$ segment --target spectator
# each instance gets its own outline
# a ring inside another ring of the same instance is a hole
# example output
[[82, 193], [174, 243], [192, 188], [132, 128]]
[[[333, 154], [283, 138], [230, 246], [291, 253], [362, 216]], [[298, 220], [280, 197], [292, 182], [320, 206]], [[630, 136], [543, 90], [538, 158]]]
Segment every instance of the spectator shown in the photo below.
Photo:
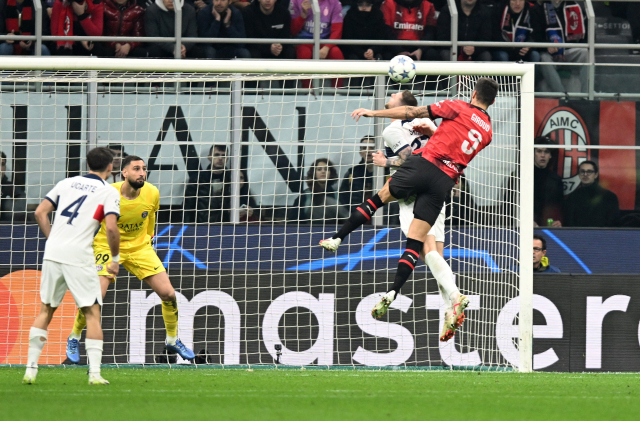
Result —
[[198, 222], [223, 222], [225, 216], [228, 222], [228, 215], [223, 214], [223, 209], [228, 209], [230, 204], [229, 190], [227, 188], [225, 193], [225, 186], [231, 182], [229, 171], [226, 171], [227, 157], [227, 149], [226, 145], [214, 145], [209, 149], [208, 159], [210, 163], [205, 170], [199, 172], [197, 187], [197, 198], [195, 198], [195, 204], [191, 203], [189, 197], [185, 201], [185, 209], [197, 209], [195, 220]]
[[[243, 8], [244, 21], [252, 23], [246, 27], [246, 34], [247, 38], [291, 39], [291, 16], [288, 10], [278, 4], [278, 0], [258, 0], [253, 2], [247, 7]], [[290, 44], [272, 43], [274, 44], [254, 44], [248, 46], [250, 54], [252, 58], [272, 58], [295, 59], [295, 48]]]
[[[144, 16], [144, 26], [147, 37], [175, 37], [175, 17], [173, 0], [155, 0], [155, 2], [149, 5], [146, 9]], [[192, 37], [194, 38], [198, 36], [197, 29], [196, 17], [194, 8], [188, 4], [182, 4], [182, 37]], [[169, 42], [165, 43], [151, 43], [148, 47], [149, 57], [162, 58], [174, 58], [175, 43]], [[181, 58], [204, 58], [204, 54], [201, 47], [193, 43], [182, 43], [180, 54]]]
[[340, 187], [340, 201], [352, 211], [360, 204], [372, 197], [375, 192], [373, 190], [373, 172], [374, 168], [373, 159], [373, 153], [375, 149], [375, 138], [369, 135], [362, 138], [360, 142], [360, 151], [361, 161], [347, 172]]
[[[137, 4], [135, 0], [104, 0], [104, 36], [144, 37], [144, 16], [145, 10]], [[148, 53], [141, 42], [109, 42], [105, 43], [96, 43], [95, 50], [96, 55], [104, 57], [146, 57]]]
[[349, 212], [342, 206], [338, 202], [337, 194], [333, 186], [337, 179], [337, 173], [331, 161], [326, 158], [319, 158], [313, 164], [307, 173], [306, 183], [308, 187], [294, 203], [294, 210], [298, 211], [297, 219], [301, 221], [313, 223], [318, 222], [323, 222], [329, 224], [334, 224], [349, 217]]
[[[320, 39], [342, 39], [343, 19], [341, 14], [342, 6], [338, 0], [319, 0], [321, 16], [321, 28]], [[291, 0], [290, 6], [292, 18], [291, 27], [292, 35], [301, 39], [313, 39], [313, 12], [311, 9], [311, 0]], [[322, 44], [320, 47], [319, 59], [344, 59], [342, 52], [338, 46], [331, 44]], [[313, 56], [313, 44], [302, 44], [296, 46], [296, 54], [298, 59], [311, 59]], [[307, 89], [310, 85], [310, 80], [303, 80], [303, 86]], [[342, 86], [341, 80], [337, 79], [333, 82], [336, 87]]]
[[[538, 42], [571, 43], [587, 42], [587, 16], [578, 2], [554, 0], [545, 2], [532, 9], [532, 23], [534, 27], [533, 34]], [[587, 82], [588, 66], [566, 66], [562, 68], [569, 71], [576, 76], [580, 87], [575, 86], [570, 89], [565, 89], [555, 65], [542, 65], [540, 70], [547, 85], [543, 90], [550, 90], [554, 92], [564, 92], [568, 90], [587, 92]], [[541, 63], [588, 63], [588, 49], [578, 48], [548, 48], [540, 53]]]
[[[342, 39], [374, 40], [390, 40], [395, 39], [395, 36], [390, 28], [385, 24], [384, 17], [381, 11], [373, 6], [372, 0], [357, 0], [357, 7], [351, 7], [344, 18], [343, 35]], [[353, 60], [389, 60], [393, 55], [393, 51], [386, 47], [373, 44], [371, 45], [343, 45], [342, 48], [346, 59]]]
[[114, 154], [113, 163], [113, 169], [110, 178], [106, 181], [110, 183], [114, 183], [122, 180], [121, 175], [121, 165], [122, 159], [129, 155], [124, 151], [123, 145], [119, 144], [110, 144], [106, 147]]
[[[492, 10], [482, 4], [478, 4], [478, 0], [456, 0], [456, 4], [458, 8], [458, 41], [491, 41], [493, 32], [490, 22], [492, 22]], [[491, 55], [487, 49], [483, 47], [479, 47], [465, 46], [458, 49], [457, 56], [458, 61], [464, 61], [468, 60], [479, 61], [491, 61]], [[450, 41], [451, 27], [451, 15], [448, 6], [444, 6], [437, 20], [437, 39], [440, 41]], [[442, 61], [450, 61], [451, 59], [449, 47], [440, 51]]]
[[16, 186], [10, 181], [6, 175], [7, 158], [5, 152], [0, 152], [0, 221], [4, 221], [13, 222], [17, 220], [24, 220], [26, 216], [26, 194], [21, 188]]
[[[53, 36], [101, 36], [103, 33], [103, 19], [104, 5], [101, 0], [56, 0], [53, 6], [51, 20], [51, 32]], [[62, 55], [75, 55], [88, 56], [93, 54], [94, 43], [90, 41], [82, 41], [78, 42], [61, 40], [55, 42], [56, 47], [55, 54]]]
[[583, 161], [578, 168], [578, 173], [581, 182], [577, 189], [567, 196], [565, 202], [565, 226], [580, 227], [616, 227], [620, 225], [620, 216], [619, 201], [617, 195], [611, 191], [599, 185], [598, 180], [599, 175], [597, 163], [591, 161]]
[[[10, 34], [19, 35], [35, 35], [35, 8], [33, 4], [33, 0], [0, 0], [0, 35], [6, 35]], [[31, 55], [35, 53], [35, 41], [16, 41], [6, 40], [0, 42], [0, 55]], [[47, 36], [50, 32], [50, 22], [49, 15], [43, 15], [42, 20], [42, 34]], [[41, 51], [41, 55], [46, 56], [50, 55], [50, 52], [46, 45], [42, 44]], [[43, 8], [47, 5], [40, 0], [34, 1], [41, 1]]]
[[[240, 176], [240, 200], [239, 198], [240, 209], [239, 213], [240, 221], [259, 221], [259, 209], [255, 200], [251, 194], [246, 171], [242, 170], [239, 172]], [[230, 184], [228, 188], [232, 188]]]
[[[562, 226], [562, 206], [564, 195], [562, 180], [558, 174], [552, 170], [552, 154], [550, 148], [535, 148], [534, 153], [534, 226], [549, 226], [558, 227]], [[552, 142], [548, 137], [540, 137], [535, 140], [535, 144], [548, 144]]]
[[[235, 7], [230, 5], [228, 0], [213, 0], [213, 3], [206, 6], [197, 14], [197, 20], [199, 36], [205, 38], [246, 38], [244, 22], [241, 12]], [[243, 44], [202, 44], [206, 58], [215, 59], [250, 58], [250, 54]]]
[[533, 259], [534, 273], [542, 273], [546, 274], [555, 273], [562, 273], [557, 267], [550, 265], [549, 260], [546, 256], [547, 249], [546, 244], [546, 239], [539, 235], [534, 235], [533, 244]]
[[[499, 19], [494, 25], [495, 32], [494, 37], [495, 41], [514, 42], [533, 42], [533, 29], [531, 25], [530, 4], [525, 0], [506, 0], [504, 7], [497, 11], [497, 18]], [[493, 59], [496, 61], [517, 61], [540, 62], [540, 54], [537, 50], [526, 47], [524, 48], [508, 48], [493, 51]]]
[[[415, 41], [436, 39], [436, 26], [435, 9], [432, 3], [426, 0], [385, 0], [381, 6], [386, 25], [393, 29], [395, 37], [399, 40]], [[415, 46], [402, 46], [395, 48], [395, 54], [400, 54], [409, 56], [414, 60], [439, 60], [439, 55], [437, 49], [425, 47], [416, 48]]]

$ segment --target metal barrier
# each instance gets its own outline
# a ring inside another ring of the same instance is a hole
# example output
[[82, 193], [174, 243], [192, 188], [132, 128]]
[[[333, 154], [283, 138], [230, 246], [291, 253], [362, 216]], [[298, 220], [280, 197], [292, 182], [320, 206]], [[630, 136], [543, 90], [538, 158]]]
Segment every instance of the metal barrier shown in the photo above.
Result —
[[[544, 96], [588, 97], [590, 99], [597, 97], [640, 97], [640, 93], [636, 94], [604, 94], [595, 92], [595, 72], [596, 66], [610, 67], [615, 66], [640, 67], [640, 64], [620, 63], [595, 63], [595, 49], [629, 49], [640, 48], [639, 44], [625, 44], [595, 43], [595, 16], [592, 1], [606, 1], [604, 0], [584, 0], [588, 24], [588, 42], [584, 43], [517, 42], [469, 41], [458, 41], [458, 11], [454, 0], [447, 0], [451, 16], [451, 28], [450, 41], [364, 40], [351, 40], [341, 39], [331, 40], [331, 44], [340, 45], [371, 45], [392, 46], [397, 45], [421, 47], [449, 47], [451, 51], [450, 59], [455, 62], [458, 58], [458, 48], [467, 46], [492, 48], [509, 47], [548, 48], [552, 47], [567, 48], [583, 48], [589, 50], [588, 93], [544, 93]], [[318, 61], [321, 41], [320, 10], [318, 0], [311, 0], [314, 20], [314, 39], [226, 38], [182, 38], [182, 7], [179, 1], [174, 3], [175, 25], [174, 37], [143, 37], [143, 42], [148, 43], [170, 42], [175, 43], [174, 59], [181, 59], [181, 48], [184, 42], [202, 44], [206, 43], [229, 44], [239, 43], [252, 44], [313, 44], [313, 59]], [[40, 2], [34, 2], [36, 27], [34, 35], [0, 35], [0, 41], [10, 40], [15, 41], [35, 41], [35, 55], [41, 55], [42, 42], [66, 40], [71, 41], [113, 42], [140, 42], [142, 37], [113, 36], [42, 36], [42, 17], [43, 9]], [[562, 63], [563, 66], [585, 65], [581, 63]], [[552, 63], [535, 63], [542, 66], [558, 64]]]

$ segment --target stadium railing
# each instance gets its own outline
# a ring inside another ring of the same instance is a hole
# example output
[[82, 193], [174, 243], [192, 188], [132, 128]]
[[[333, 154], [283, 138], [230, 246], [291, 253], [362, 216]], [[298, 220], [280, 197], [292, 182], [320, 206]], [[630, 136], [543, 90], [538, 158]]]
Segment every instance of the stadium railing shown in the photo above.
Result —
[[[449, 47], [451, 51], [451, 60], [456, 62], [458, 48], [467, 46], [495, 48], [500, 47], [524, 47], [537, 48], [560, 47], [589, 49], [588, 69], [588, 92], [549, 92], [539, 93], [539, 96], [552, 97], [593, 98], [639, 98], [640, 93], [604, 92], [595, 92], [596, 68], [621, 66], [639, 68], [640, 63], [596, 63], [596, 49], [620, 50], [638, 49], [638, 44], [595, 43], [596, 19], [592, 2], [601, 0], [584, 0], [588, 25], [588, 43], [538, 43], [471, 41], [459, 41], [457, 37], [458, 27], [458, 11], [454, 0], [448, 0], [448, 5], [451, 12], [451, 28], [450, 41], [399, 41], [343, 40], [332, 40], [332, 44], [341, 45], [394, 45], [440, 47]], [[180, 59], [180, 47], [184, 42], [195, 43], [217, 43], [222, 44], [233, 43], [268, 44], [277, 42], [283, 44], [314, 44], [313, 59], [319, 60], [320, 36], [319, 7], [318, 0], [312, 0], [312, 9], [318, 12], [314, 14], [314, 39], [218, 38], [182, 38], [182, 8], [178, 1], [175, 6], [175, 33], [173, 37], [144, 37], [144, 43], [171, 42], [176, 44], [176, 59]], [[42, 4], [35, 2], [36, 35], [0, 35], [0, 41], [9, 40], [25, 40], [35, 41], [35, 54], [40, 56], [42, 42], [64, 40], [75, 41], [110, 42], [119, 41], [123, 42], [140, 41], [140, 37], [72, 36], [66, 37], [42, 35]], [[582, 63], [562, 63], [563, 66], [582, 66]], [[535, 63], [540, 66], [555, 65], [555, 63]]]

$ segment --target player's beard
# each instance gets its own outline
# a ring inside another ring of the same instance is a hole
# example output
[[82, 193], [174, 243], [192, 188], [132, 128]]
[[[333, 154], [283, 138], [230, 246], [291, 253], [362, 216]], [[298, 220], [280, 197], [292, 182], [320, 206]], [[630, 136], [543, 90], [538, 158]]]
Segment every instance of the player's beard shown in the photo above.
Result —
[[144, 180], [140, 181], [128, 179], [129, 180], [127, 180], [131, 187], [137, 190], [143, 187], [145, 183], [145, 181]]

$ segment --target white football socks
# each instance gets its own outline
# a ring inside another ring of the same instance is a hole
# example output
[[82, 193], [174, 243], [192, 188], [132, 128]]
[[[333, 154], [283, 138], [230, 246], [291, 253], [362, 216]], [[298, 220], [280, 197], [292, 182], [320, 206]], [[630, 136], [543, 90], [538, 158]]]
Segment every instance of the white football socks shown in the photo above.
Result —
[[166, 344], [171, 345], [175, 345], [178, 338], [177, 336], [171, 336], [167, 335], [166, 338]]
[[69, 336], [69, 339], [75, 339], [79, 341], [81, 340], [81, 335], [76, 334], [72, 331]]
[[451, 297], [455, 294], [459, 294], [459, 290], [455, 284], [453, 274], [450, 267], [441, 255], [436, 251], [431, 251], [424, 257], [427, 264], [438, 284], [439, 289], [447, 307], [451, 307]]
[[44, 346], [47, 340], [48, 334], [47, 330], [31, 327], [29, 334], [29, 345], [28, 354], [27, 367], [37, 369], [38, 365], [38, 361]]
[[85, 341], [85, 347], [88, 359], [89, 365], [89, 375], [100, 375], [100, 370], [103, 348], [103, 340], [87, 339]]

